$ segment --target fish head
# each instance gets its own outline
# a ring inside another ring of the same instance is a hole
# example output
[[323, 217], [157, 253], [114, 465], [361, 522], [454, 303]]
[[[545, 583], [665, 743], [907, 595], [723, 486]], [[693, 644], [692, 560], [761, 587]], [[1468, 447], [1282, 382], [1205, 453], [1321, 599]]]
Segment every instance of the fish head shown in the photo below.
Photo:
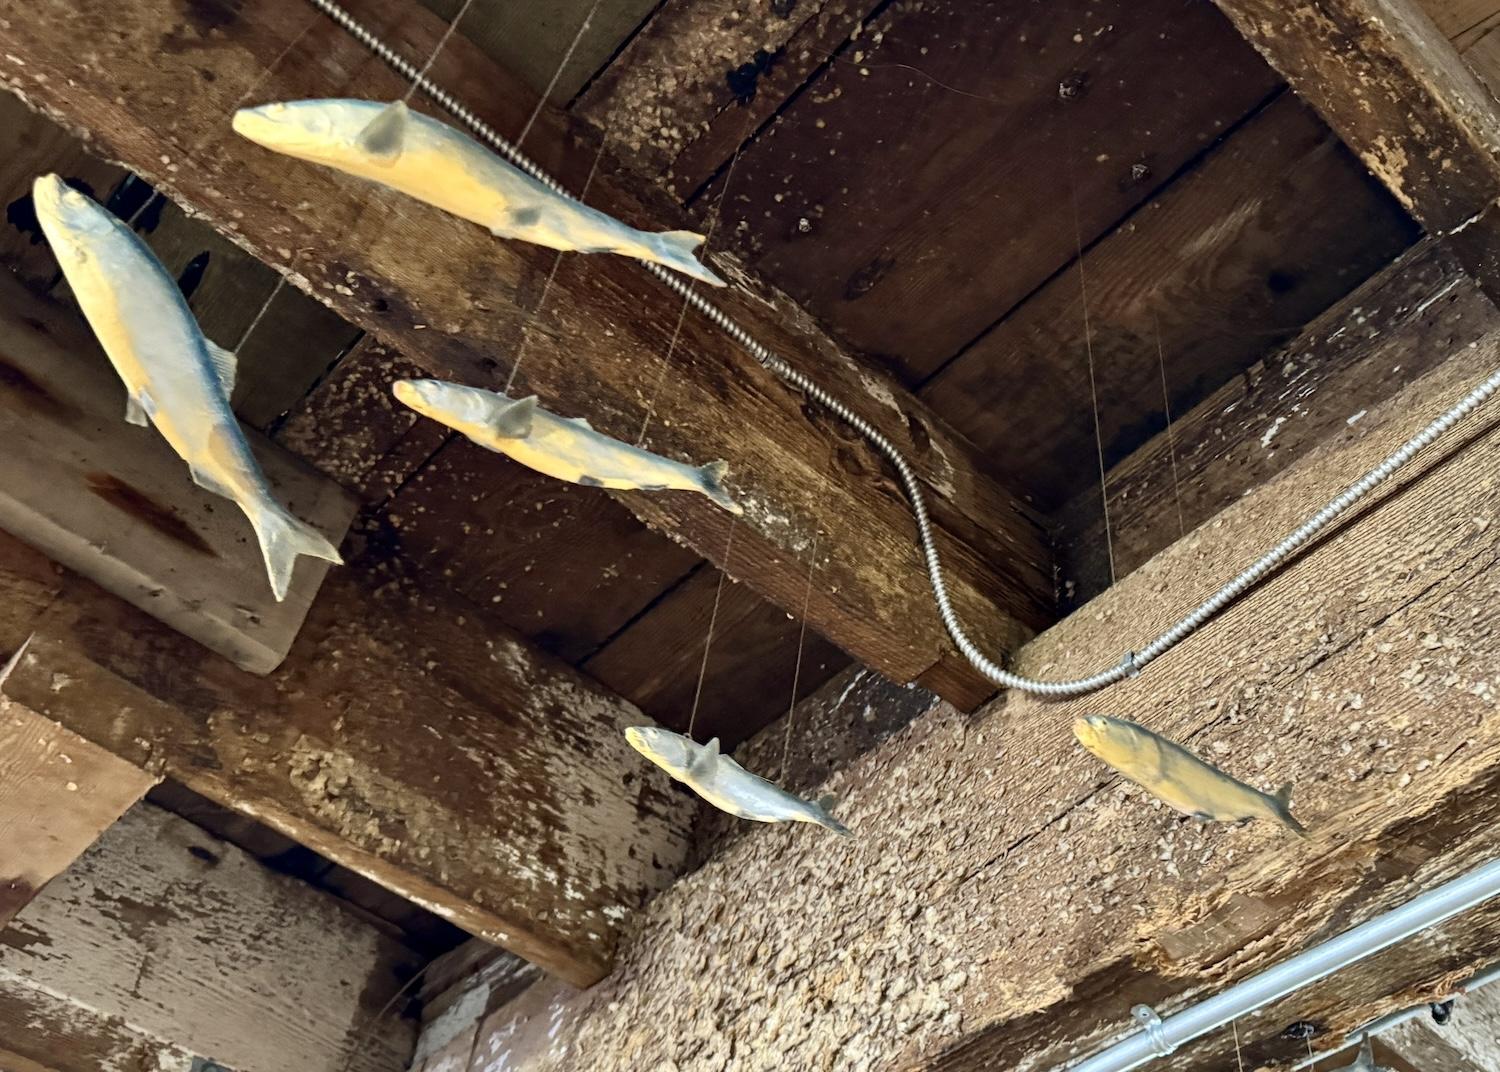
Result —
[[296, 101], [271, 103], [237, 110], [232, 119], [233, 130], [245, 138], [274, 151], [303, 158], [327, 157], [342, 144], [352, 144], [362, 128], [361, 117], [332, 101]]
[[636, 750], [655, 764], [680, 779], [687, 773], [699, 747], [688, 738], [659, 726], [632, 726], [625, 730], [626, 739]]
[[495, 411], [497, 397], [493, 392], [435, 379], [405, 379], [394, 382], [392, 389], [397, 400], [420, 414], [457, 429], [486, 424]]
[[1139, 737], [1133, 725], [1123, 720], [1101, 715], [1087, 715], [1074, 720], [1073, 729], [1075, 736], [1084, 747], [1101, 758], [1119, 757], [1135, 750]]
[[69, 186], [55, 173], [39, 176], [33, 183], [32, 193], [35, 212], [49, 243], [61, 263], [82, 263], [88, 260], [91, 240], [109, 232], [114, 225], [113, 217], [90, 197]]

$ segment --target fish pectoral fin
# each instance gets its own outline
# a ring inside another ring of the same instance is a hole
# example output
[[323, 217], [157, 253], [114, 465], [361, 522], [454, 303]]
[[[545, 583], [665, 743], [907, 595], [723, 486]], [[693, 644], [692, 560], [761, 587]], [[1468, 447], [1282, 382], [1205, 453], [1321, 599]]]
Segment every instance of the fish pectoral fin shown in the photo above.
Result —
[[394, 164], [401, 156], [404, 146], [404, 139], [411, 120], [409, 110], [404, 101], [398, 100], [383, 108], [361, 131], [357, 137], [357, 145], [377, 163]]
[[150, 414], [155, 410], [146, 392], [142, 391], [136, 394], [128, 396], [125, 414], [125, 420], [130, 424], [143, 427], [150, 425]]
[[590, 432], [594, 431], [593, 427], [587, 419], [582, 417], [575, 417], [571, 418], [565, 418], [566, 421]]
[[1214, 816], [1206, 812], [1200, 811], [1196, 811], [1191, 814], [1191, 818], [1201, 822], [1210, 822], [1214, 821]]
[[225, 399], [228, 400], [232, 394], [237, 373], [237, 354], [219, 346], [210, 341], [205, 340], [210, 360]]
[[235, 500], [235, 495], [231, 490], [206, 469], [194, 466], [190, 470], [193, 482], [199, 487], [216, 495]]
[[704, 747], [707, 754], [717, 757], [721, 754], [720, 739], [716, 736], [709, 740]]
[[493, 427], [498, 435], [505, 438], [524, 438], [530, 435], [538, 405], [537, 396], [533, 395], [514, 401], [496, 414], [493, 421]]
[[1272, 798], [1284, 808], [1289, 808], [1290, 805], [1293, 786], [1292, 782], [1287, 782], [1272, 794]]

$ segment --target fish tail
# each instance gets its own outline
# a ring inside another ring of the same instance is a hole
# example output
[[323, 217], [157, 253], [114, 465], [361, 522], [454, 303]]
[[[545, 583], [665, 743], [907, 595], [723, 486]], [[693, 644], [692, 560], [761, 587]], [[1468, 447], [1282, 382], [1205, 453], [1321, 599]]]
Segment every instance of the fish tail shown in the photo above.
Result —
[[655, 233], [648, 236], [650, 246], [659, 262], [693, 278], [717, 287], [727, 286], [726, 282], [694, 256], [694, 251], [705, 242], [704, 236], [693, 231], [679, 230]]
[[811, 821], [844, 837], [852, 837], [853, 833], [850, 829], [831, 815], [830, 810], [834, 799], [830, 796], [826, 796], [811, 805]]
[[288, 591], [296, 559], [301, 554], [342, 565], [341, 553], [319, 532], [274, 503], [266, 502], [246, 512], [256, 530], [273, 592], [278, 602], [284, 601]]
[[734, 500], [723, 483], [723, 479], [727, 472], [727, 463], [721, 460], [709, 463], [700, 467], [698, 471], [702, 479], [702, 492], [716, 503], [736, 516], [744, 514], [743, 507]]

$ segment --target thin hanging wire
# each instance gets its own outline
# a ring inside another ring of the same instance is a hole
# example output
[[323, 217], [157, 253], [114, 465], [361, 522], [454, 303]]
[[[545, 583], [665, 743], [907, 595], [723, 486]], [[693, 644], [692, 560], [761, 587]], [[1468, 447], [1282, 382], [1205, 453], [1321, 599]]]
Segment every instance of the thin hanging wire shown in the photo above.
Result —
[[403, 103], [408, 103], [421, 83], [425, 81], [427, 74], [456, 30], [472, 4], [474, 0], [463, 0], [462, 4], [452, 20], [444, 30], [425, 64], [411, 81], [405, 93], [401, 99]]
[[1087, 365], [1099, 474], [1105, 538], [1111, 585], [1115, 584], [1117, 580], [1109, 507], [1108, 484], [1103, 445], [1088, 299], [1086, 274], [1077, 191], [1074, 168], [1080, 145], [1070, 149], [1067, 168], [1075, 243]]
[[815, 530], [812, 547], [801, 618], [801, 623], [786, 727], [780, 764], [778, 768], [780, 778], [785, 782], [793, 727], [797, 705], [801, 670], [804, 654], [808, 615], [814, 575], [817, 565], [818, 544], [821, 533]]
[[[1058, 699], [1091, 694], [1134, 675], [1203, 626], [1234, 600], [1301, 549], [1319, 533], [1500, 389], [1499, 370], [1320, 510], [1296, 530], [1140, 651], [1128, 653], [1115, 665], [1088, 676], [1062, 681], [1044, 681], [1010, 673], [982, 652], [969, 637], [952, 606], [933, 533], [923, 487], [910, 463], [887, 436], [836, 396], [753, 337], [743, 326], [667, 267], [640, 260], [643, 269], [690, 304], [770, 372], [848, 425], [892, 465], [910, 504], [922, 554], [940, 616], [952, 640], [977, 671], [998, 686]], [[558, 194], [569, 197], [565, 188], [448, 92], [423, 77], [420, 87], [457, 120], [528, 174]], [[417, 69], [331, 0], [309, 0], [395, 70], [413, 76]]]
[[718, 580], [714, 602], [705, 638], [704, 649], [691, 710], [687, 736], [691, 739], [695, 739], [694, 734], [709, 657], [729, 565], [737, 519], [731, 518], [723, 561]]
[[1237, 1020], [1231, 1021], [1234, 1038], [1237, 1067], [1238, 1072], [1244, 1072], [1244, 1066], [1240, 1041], [1237, 1026]]
[[[723, 189], [710, 215], [700, 256], [705, 258], [722, 215], [730, 192], [735, 168], [742, 153], [751, 128], [752, 112], [746, 107], [742, 132], [726, 173]], [[655, 412], [665, 374], [670, 365], [691, 300], [685, 295], [664, 359], [659, 368], [635, 446], [642, 447]], [[694, 282], [688, 285], [695, 292], [698, 285]]]
[[595, 0], [586, 14], [546, 87], [538, 99], [516, 142], [518, 147], [525, 139], [540, 116], [551, 96], [565, 68], [572, 58], [582, 38], [590, 27], [592, 20], [600, 5], [601, 0]]
[[1186, 535], [1185, 519], [1183, 510], [1170, 400], [1164, 361], [1164, 353], [1157, 313], [1153, 307], [1152, 315], [1153, 327], [1161, 380], [1167, 439], [1168, 444], [1176, 510], [1179, 522], [1179, 535]]
[[[546, 301], [550, 290], [565, 256], [565, 251], [558, 251], [546, 278], [537, 302], [522, 325], [521, 334], [513, 363], [502, 393], [509, 396], [522, 364], [530, 337], [530, 330], [534, 325]], [[595, 157], [581, 191], [580, 199], [586, 197], [598, 170], [608, 143], [607, 138], [602, 136]]]

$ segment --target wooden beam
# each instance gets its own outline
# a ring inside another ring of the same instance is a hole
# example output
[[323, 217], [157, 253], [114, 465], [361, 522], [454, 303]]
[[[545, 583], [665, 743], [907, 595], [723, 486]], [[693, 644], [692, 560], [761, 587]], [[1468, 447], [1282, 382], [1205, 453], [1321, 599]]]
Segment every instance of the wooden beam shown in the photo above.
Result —
[[31, 899], [68, 866], [147, 791], [155, 778], [26, 708], [0, 697], [0, 928], [4, 927]]
[[[495, 240], [478, 228], [386, 191], [269, 153], [229, 133], [229, 116], [248, 91], [257, 100], [320, 96], [394, 97], [405, 87], [361, 46], [298, 0], [211, 1], [186, 21], [170, 0], [5, 2], [0, 7], [9, 27], [0, 80], [75, 131], [86, 132], [100, 151], [132, 166], [356, 323], [432, 372], [479, 384], [502, 385], [555, 257], [548, 251]], [[828, 639], [896, 680], [928, 680], [957, 702], [972, 704], [991, 690], [953, 650], [931, 600], [908, 509], [882, 462], [831, 416], [805, 404], [703, 320], [687, 317], [661, 397], [654, 391], [682, 304], [619, 257], [569, 257], [563, 261], [528, 340], [518, 385], [567, 413], [585, 413], [603, 430], [633, 440], [648, 406], [657, 403], [648, 446], [678, 457], [726, 458], [747, 511], [729, 551], [729, 517], [698, 496], [621, 495], [637, 516], [730, 569], [775, 604], [800, 613], [814, 529], [824, 556], [808, 619]], [[984, 477], [975, 452], [920, 404], [842, 354], [793, 312], [738, 288], [722, 296], [727, 309], [906, 447], [930, 485], [956, 606], [989, 650], [1001, 656], [1052, 619], [1051, 551], [1032, 512]], [[529, 100], [494, 92], [510, 82], [457, 38], [439, 56], [432, 75], [513, 135], [523, 125]], [[416, 4], [362, 2], [354, 10], [397, 47], [417, 57], [430, 54], [442, 25]], [[526, 144], [568, 181], [587, 171], [595, 153], [571, 140], [553, 117]], [[641, 225], [668, 222], [622, 193], [606, 168], [595, 188], [599, 205]], [[76, 46], [79, 33], [93, 42], [86, 54]]]
[[1420, 1016], [1381, 1035], [1380, 1040], [1396, 1057], [1423, 1071], [1442, 1069], [1448, 1072], [1500, 1072], [1500, 989], [1490, 986], [1459, 997], [1455, 1002], [1449, 1023], [1439, 1026], [1428, 1016]]
[[[666, 1064], [724, 1066], [746, 1051], [773, 1052], [786, 1067], [1049, 1068], [1131, 1027], [1129, 1008], [1142, 1000], [1170, 1009], [1213, 992], [1500, 853], [1500, 725], [1493, 717], [1500, 642], [1491, 611], [1500, 589], [1494, 531], [1500, 520], [1500, 406], [1487, 406], [1430, 449], [1339, 528], [1160, 661], [1101, 696], [1060, 703], [1009, 693], [972, 718], [939, 706], [826, 781], [856, 838], [834, 847], [787, 830], [753, 830], [653, 902], [617, 974], [581, 1000], [553, 987], [530, 998], [531, 1022], [511, 1024], [503, 1008], [481, 1032], [475, 1050], [520, 1072], [572, 1068], [583, 1053], [599, 1072]], [[1493, 331], [1359, 421], [1354, 436], [1321, 447], [1020, 651], [1018, 670], [1055, 679], [1093, 670], [1162, 629], [1500, 364], [1500, 331]], [[1299, 840], [1268, 824], [1202, 826], [1177, 816], [1104, 768], [1072, 740], [1070, 718], [1103, 710], [1137, 718], [1262, 787], [1294, 781], [1296, 810], [1314, 834]], [[1315, 1006], [1328, 1033], [1390, 1009], [1394, 970], [1415, 993], [1438, 990], [1500, 948], [1500, 906], [1430, 940], [1401, 946], [1376, 974], [1341, 973], [1340, 999]], [[1234, 1066], [1229, 1031], [1215, 1037], [1220, 1068]]]
[[[0, 273], [0, 428], [7, 447], [0, 455], [0, 527], [253, 673], [270, 673], [284, 658], [330, 565], [304, 556], [298, 562], [286, 600], [278, 603], [271, 592], [260, 550], [248, 521], [230, 502], [194, 485], [184, 464], [155, 429], [134, 427], [124, 422], [125, 388], [92, 338], [62, 306], [37, 297], [6, 273]], [[353, 517], [357, 501], [338, 485], [247, 429], [247, 436], [278, 500], [339, 544]]]
[[35, 564], [25, 547], [0, 538], [0, 587], [18, 593], [16, 608], [48, 605], [41, 614], [8, 607], [0, 617], [0, 639], [13, 645], [36, 633], [1, 693], [142, 768], [172, 777], [219, 804], [251, 815], [306, 846], [549, 970], [584, 984], [605, 975], [629, 916], [674, 877], [686, 848], [684, 801], [638, 759], [622, 737], [623, 726], [645, 722], [638, 711], [511, 634], [485, 627], [465, 605], [411, 585], [392, 562], [373, 572], [358, 566], [332, 574], [285, 663], [269, 678], [242, 673], [84, 581]]
[[1076, 497], [1056, 514], [1063, 555], [1064, 599], [1072, 606], [1081, 605], [1127, 574], [1247, 492], [1283, 471], [1327, 439], [1357, 434], [1357, 427], [1373, 407], [1441, 363], [1453, 348], [1479, 339], [1500, 325], [1500, 313], [1444, 246], [1428, 239], [1315, 320], [1293, 343], [1278, 349], [1217, 390], [1111, 469], [1106, 479], [1109, 535], [1097, 485]]
[[151, 805], [133, 808], [0, 934], [0, 1066], [8, 1072], [97, 1072], [102, 1069], [185, 1072], [201, 1058], [237, 1072], [401, 1072], [414, 1046], [415, 1026], [398, 1012], [375, 1018], [417, 966], [411, 952], [307, 885], [267, 870], [248, 855]]
[[1319, 0], [1291, 5], [1278, 0], [1215, 0], [1240, 31], [1322, 116], [1429, 233], [1450, 240], [1461, 261], [1493, 298], [1500, 297], [1500, 117], [1494, 96], [1466, 64], [1446, 35], [1417, 0]]

